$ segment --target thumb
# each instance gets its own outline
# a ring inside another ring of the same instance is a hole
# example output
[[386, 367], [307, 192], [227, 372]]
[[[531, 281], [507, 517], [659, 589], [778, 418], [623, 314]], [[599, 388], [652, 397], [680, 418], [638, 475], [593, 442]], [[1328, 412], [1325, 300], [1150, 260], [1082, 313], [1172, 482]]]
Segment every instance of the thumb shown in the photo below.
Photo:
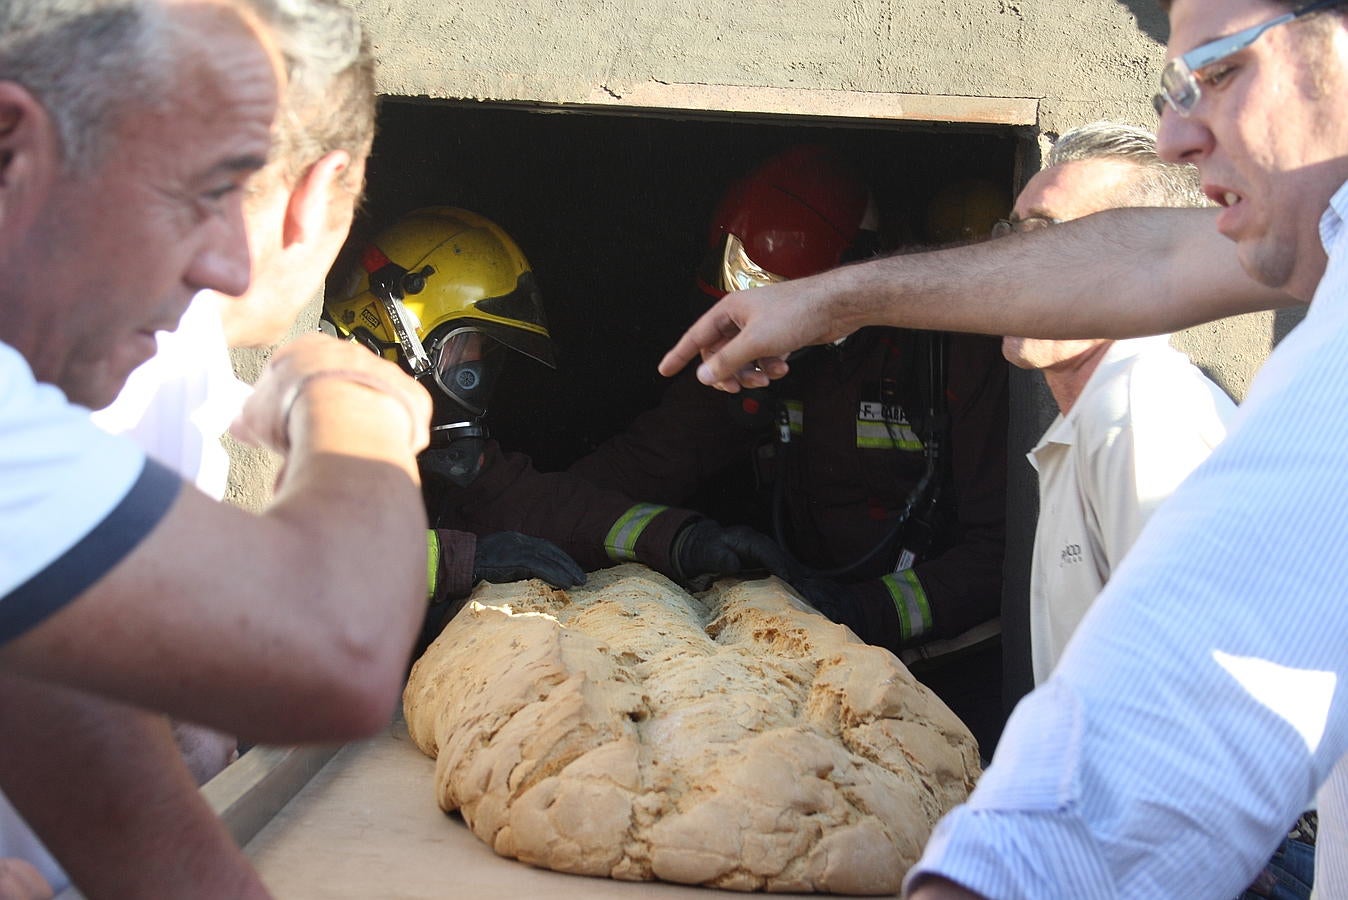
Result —
[[731, 574], [738, 573], [741, 568], [741, 559], [735, 548], [728, 540], [724, 532], [719, 532], [712, 535], [706, 544], [702, 547], [703, 567], [705, 571], [723, 574]]
[[689, 525], [679, 532], [672, 549], [672, 559], [681, 579], [687, 579], [706, 574], [735, 574], [740, 570], [739, 559], [733, 548], [727, 545], [723, 530], [713, 521], [703, 519]]

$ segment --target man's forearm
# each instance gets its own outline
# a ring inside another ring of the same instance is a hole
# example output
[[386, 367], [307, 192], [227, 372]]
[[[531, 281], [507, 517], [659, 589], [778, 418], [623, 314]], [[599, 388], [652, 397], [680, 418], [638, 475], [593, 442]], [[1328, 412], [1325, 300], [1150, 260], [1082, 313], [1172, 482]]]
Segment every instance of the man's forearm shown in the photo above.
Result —
[[1295, 299], [1255, 284], [1240, 268], [1234, 244], [1215, 232], [1215, 209], [1113, 209], [1037, 232], [925, 254], [899, 255], [834, 271], [839, 295], [834, 305], [839, 320], [849, 326], [888, 325], [1001, 335], [1010, 334], [1049, 338], [1133, 337], [1174, 331], [1220, 317], [1291, 304]]
[[72, 599], [0, 648], [0, 670], [100, 694], [260, 742], [347, 741], [386, 726], [398, 699], [411, 648], [426, 610], [426, 519], [414, 457], [428, 440], [431, 403], [427, 391], [391, 364], [360, 347], [312, 334], [278, 351], [245, 407], [234, 433], [286, 455], [275, 503], [256, 516], [184, 488], [144, 538]]
[[266, 890], [221, 823], [201, 797], [172, 740], [164, 717], [77, 692], [15, 677], [0, 677], [0, 781], [9, 797], [86, 896], [128, 898], [267, 897]]
[[893, 256], [847, 266], [807, 278], [730, 294], [699, 320], [660, 364], [660, 372], [670, 376], [701, 355], [698, 378], [726, 389], [761, 386], [786, 372], [778, 361], [799, 347], [833, 340], [869, 324], [1046, 338], [1130, 337], [1168, 332], [1223, 316], [1293, 304], [1294, 298], [1258, 285], [1243, 273], [1233, 244], [1215, 232], [1213, 209], [1112, 209], [1037, 232], [932, 252]]

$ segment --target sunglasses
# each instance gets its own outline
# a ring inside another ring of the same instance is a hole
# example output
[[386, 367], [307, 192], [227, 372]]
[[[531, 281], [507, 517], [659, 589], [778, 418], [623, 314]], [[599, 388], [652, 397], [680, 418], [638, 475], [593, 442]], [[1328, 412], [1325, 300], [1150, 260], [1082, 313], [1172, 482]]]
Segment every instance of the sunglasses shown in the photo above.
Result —
[[1316, 0], [1316, 1], [1262, 23], [1200, 46], [1170, 61], [1162, 72], [1161, 90], [1153, 96], [1153, 105], [1159, 117], [1167, 105], [1181, 116], [1188, 117], [1202, 95], [1201, 84], [1210, 77], [1212, 67], [1252, 44], [1267, 31], [1319, 11], [1343, 4], [1346, 0]]

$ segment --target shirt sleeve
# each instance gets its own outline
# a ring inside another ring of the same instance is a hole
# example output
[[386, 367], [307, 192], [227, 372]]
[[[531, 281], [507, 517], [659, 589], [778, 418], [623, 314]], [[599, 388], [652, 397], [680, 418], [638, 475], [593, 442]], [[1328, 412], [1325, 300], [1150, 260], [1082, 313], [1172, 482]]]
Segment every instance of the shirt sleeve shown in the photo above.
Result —
[[0, 642], [11, 640], [66, 605], [120, 561], [158, 523], [178, 493], [180, 481], [173, 473], [150, 461], [128, 440], [107, 435], [89, 421], [88, 411], [68, 403], [58, 389], [36, 383], [23, 359], [11, 348], [0, 344], [0, 463]]
[[649, 502], [673, 506], [684, 503], [711, 478], [740, 461], [748, 459], [754, 446], [766, 436], [768, 402], [752, 390], [733, 396], [701, 384], [691, 366], [669, 384], [658, 405], [639, 414], [623, 431], [571, 465], [567, 471], [597, 486]]
[[1348, 469], [1341, 458], [1348, 443], [1348, 419], [1337, 413], [1348, 405], [1348, 326], [1331, 339], [1301, 343], [1294, 367], [1280, 366], [1274, 391], [1253, 391], [1233, 433], [1155, 514], [1068, 646], [1052, 679], [1016, 709], [989, 769], [968, 802], [945, 819], [908, 883], [934, 873], [996, 897], [1235, 896], [1246, 886], [1348, 748], [1348, 650], [1348, 605], [1341, 601], [1348, 570], [1341, 537], [1348, 532]]

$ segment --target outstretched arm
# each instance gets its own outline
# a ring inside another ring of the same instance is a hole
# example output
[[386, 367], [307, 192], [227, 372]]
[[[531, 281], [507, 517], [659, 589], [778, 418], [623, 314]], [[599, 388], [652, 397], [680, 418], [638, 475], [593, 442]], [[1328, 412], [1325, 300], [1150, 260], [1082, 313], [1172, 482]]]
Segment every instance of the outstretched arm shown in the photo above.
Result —
[[762, 386], [786, 373], [785, 355], [801, 347], [830, 341], [870, 324], [1050, 338], [1127, 337], [1168, 332], [1229, 315], [1293, 304], [1295, 299], [1257, 284], [1245, 275], [1233, 245], [1214, 230], [1215, 209], [1112, 209], [1036, 232], [932, 252], [888, 257], [847, 266], [804, 279], [730, 294], [697, 321], [659, 365], [661, 373], [672, 376], [700, 354], [699, 380], [726, 390]]

